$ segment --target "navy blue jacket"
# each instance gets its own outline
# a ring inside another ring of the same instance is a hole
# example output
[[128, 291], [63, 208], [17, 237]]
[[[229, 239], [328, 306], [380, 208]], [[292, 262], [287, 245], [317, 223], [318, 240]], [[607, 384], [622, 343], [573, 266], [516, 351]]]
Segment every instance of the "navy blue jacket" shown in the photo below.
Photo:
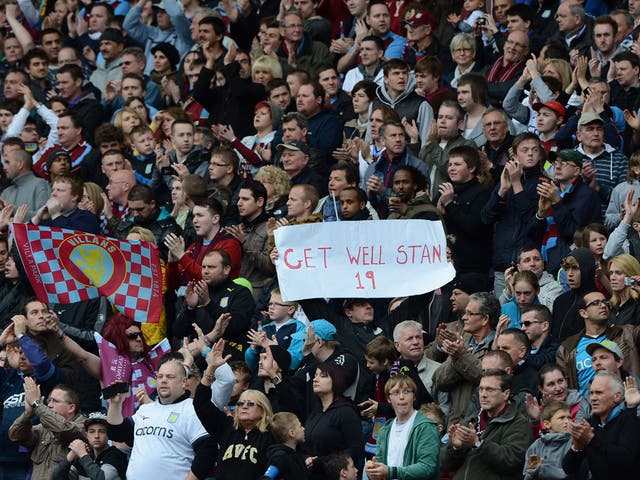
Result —
[[529, 219], [535, 216], [538, 200], [536, 187], [542, 174], [541, 169], [538, 165], [532, 168], [525, 169], [521, 181], [524, 190], [516, 195], [511, 188], [502, 199], [498, 194], [500, 184], [496, 185], [488, 201], [481, 212], [481, 219], [483, 223], [489, 225], [494, 224], [493, 237], [493, 257], [492, 266], [497, 270], [504, 271], [511, 263], [516, 262], [519, 249], [527, 242], [526, 227]]
[[98, 219], [94, 213], [76, 208], [66, 215], [61, 215], [53, 220], [44, 220], [40, 222], [40, 226], [49, 226], [53, 227], [79, 231], [98, 235], [100, 232], [100, 227]]

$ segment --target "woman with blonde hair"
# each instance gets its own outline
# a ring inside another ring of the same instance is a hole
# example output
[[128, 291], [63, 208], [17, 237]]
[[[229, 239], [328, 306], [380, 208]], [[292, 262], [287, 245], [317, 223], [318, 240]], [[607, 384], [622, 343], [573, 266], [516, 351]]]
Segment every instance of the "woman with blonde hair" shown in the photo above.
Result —
[[147, 122], [142, 118], [137, 110], [131, 107], [122, 107], [114, 116], [113, 124], [123, 132], [126, 145], [130, 145], [129, 135], [135, 127]]
[[98, 216], [102, 214], [105, 205], [103, 195], [104, 192], [100, 186], [92, 182], [84, 182], [83, 189], [83, 196], [78, 204], [78, 208], [89, 211]]
[[288, 195], [291, 188], [289, 176], [283, 169], [272, 165], [268, 165], [260, 168], [256, 174], [255, 179], [264, 185], [267, 191], [267, 200], [265, 210], [268, 216], [273, 217], [277, 219], [287, 215], [287, 211], [286, 204], [288, 199]]
[[[547, 76], [555, 78], [561, 81], [563, 91], [568, 95], [572, 95], [575, 85], [572, 85], [572, 70], [570, 65], [565, 59], [552, 58], [547, 61], [542, 71], [542, 76]], [[570, 85], [571, 87], [569, 92]]]
[[450, 50], [452, 58], [456, 66], [452, 71], [446, 72], [443, 76], [443, 81], [449, 84], [453, 89], [457, 88], [458, 79], [465, 74], [475, 72], [480, 70], [482, 65], [476, 63], [475, 60], [477, 48], [477, 44], [475, 36], [469, 33], [458, 33], [452, 39], [450, 43]]
[[640, 324], [640, 306], [638, 301], [640, 298], [640, 263], [634, 256], [627, 254], [622, 254], [613, 258], [608, 264], [609, 272], [609, 278], [612, 292], [611, 301], [611, 310], [615, 317], [614, 324], [619, 325], [632, 324], [636, 325]]
[[[240, 396], [237, 402], [233, 417], [229, 417], [212, 402], [211, 384], [213, 380], [215, 371], [215, 364], [209, 364], [206, 369], [198, 386], [193, 401], [193, 405], [196, 413], [202, 424], [210, 435], [215, 438], [219, 446], [216, 473], [216, 480], [234, 480], [260, 478], [268, 467], [267, 450], [274, 442], [273, 436], [268, 430], [273, 414], [271, 405], [265, 394], [257, 390], [245, 390]], [[243, 449], [244, 455], [235, 454], [236, 448], [241, 444]], [[223, 349], [224, 341], [222, 340], [212, 348], [219, 349], [221, 343]]]
[[271, 80], [275, 78], [283, 78], [283, 73], [281, 64], [275, 57], [268, 55], [264, 55], [257, 58], [252, 64], [251, 71], [252, 79], [254, 83], [265, 85]]

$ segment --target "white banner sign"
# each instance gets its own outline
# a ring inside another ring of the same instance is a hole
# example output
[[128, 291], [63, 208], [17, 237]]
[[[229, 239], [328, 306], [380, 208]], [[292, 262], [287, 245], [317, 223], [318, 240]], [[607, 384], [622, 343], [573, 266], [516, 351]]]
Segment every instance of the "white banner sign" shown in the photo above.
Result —
[[444, 230], [440, 221], [416, 220], [349, 221], [306, 224], [278, 228], [275, 232], [275, 240], [279, 255], [276, 265], [279, 284], [283, 299], [287, 301], [321, 297], [338, 298], [365, 298], [406, 296], [424, 293], [443, 286], [455, 277], [455, 269], [446, 259], [446, 242]]

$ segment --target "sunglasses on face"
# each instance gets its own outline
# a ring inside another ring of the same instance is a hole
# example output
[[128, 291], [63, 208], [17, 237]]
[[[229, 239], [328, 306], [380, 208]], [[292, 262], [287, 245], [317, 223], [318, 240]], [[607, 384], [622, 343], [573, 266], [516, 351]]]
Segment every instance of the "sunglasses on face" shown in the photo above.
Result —
[[241, 407], [245, 406], [250, 407], [254, 407], [258, 404], [252, 401], [239, 401], [236, 403], [237, 407]]
[[131, 340], [135, 340], [139, 338], [142, 338], [142, 332], [129, 332], [131, 333], [126, 333], [126, 337]]

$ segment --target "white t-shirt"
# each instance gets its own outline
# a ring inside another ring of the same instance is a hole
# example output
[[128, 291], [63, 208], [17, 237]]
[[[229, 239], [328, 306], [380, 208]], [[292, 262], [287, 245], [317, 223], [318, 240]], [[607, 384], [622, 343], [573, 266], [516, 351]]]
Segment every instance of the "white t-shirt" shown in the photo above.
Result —
[[404, 454], [412, 427], [414, 423], [417, 411], [414, 411], [413, 415], [407, 420], [400, 424], [399, 424], [396, 418], [392, 423], [389, 435], [387, 457], [386, 462], [387, 466], [399, 467], [404, 466]]
[[163, 405], [157, 401], [141, 406], [132, 418], [134, 422], [134, 443], [127, 471], [127, 479], [184, 479], [190, 470], [194, 455], [192, 444], [208, 434], [197, 417], [193, 405], [191, 398], [175, 404]]

